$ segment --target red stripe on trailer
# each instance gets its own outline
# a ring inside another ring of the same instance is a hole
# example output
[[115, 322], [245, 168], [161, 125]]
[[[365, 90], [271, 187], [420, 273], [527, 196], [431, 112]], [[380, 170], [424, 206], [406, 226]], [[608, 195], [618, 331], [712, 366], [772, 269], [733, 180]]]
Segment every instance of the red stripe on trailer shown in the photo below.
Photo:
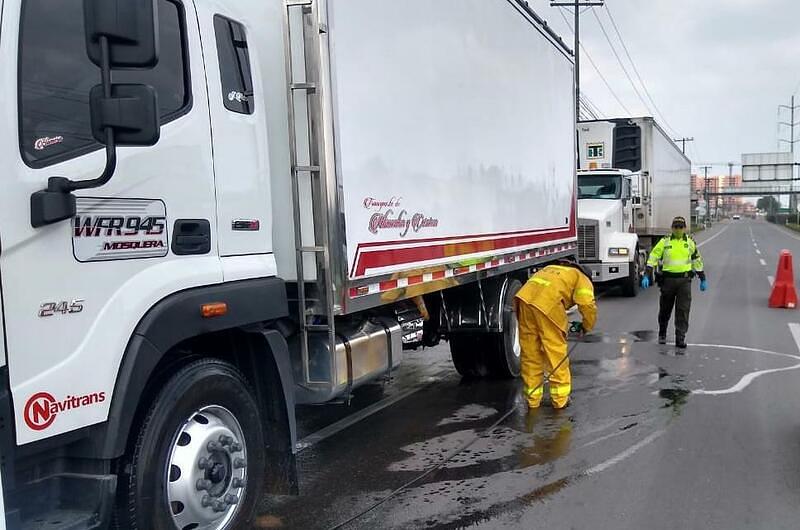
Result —
[[437, 260], [444, 258], [461, 256], [525, 246], [570, 237], [574, 234], [572, 228], [548, 234], [537, 234], [522, 236], [515, 236], [490, 240], [471, 242], [443, 244], [406, 248], [369, 251], [362, 251], [359, 255], [355, 270], [355, 276], [362, 276], [370, 269]]
[[[504, 264], [527, 260], [546, 255], [550, 255], [559, 252], [577, 248], [577, 243], [572, 243], [552, 246], [548, 248], [537, 249], [533, 251], [516, 255], [510, 255], [503, 258], [494, 259], [489, 262], [480, 263], [476, 265], [476, 269], [480, 270], [484, 270], [498, 267]], [[370, 288], [373, 288], [373, 293], [381, 293], [395, 289], [399, 287], [399, 280], [397, 279], [351, 288], [349, 291], [351, 298], [356, 298], [370, 294]], [[425, 275], [416, 275], [406, 278], [407, 285], [417, 285], [425, 282]], [[431, 281], [440, 280], [446, 278], [446, 270], [431, 272]], [[451, 269], [454, 276], [470, 273], [470, 267], [456, 267]]]
[[390, 281], [385, 281], [380, 283], [380, 291], [382, 292], [395, 289], [398, 287], [398, 281], [396, 280], [388, 280]]

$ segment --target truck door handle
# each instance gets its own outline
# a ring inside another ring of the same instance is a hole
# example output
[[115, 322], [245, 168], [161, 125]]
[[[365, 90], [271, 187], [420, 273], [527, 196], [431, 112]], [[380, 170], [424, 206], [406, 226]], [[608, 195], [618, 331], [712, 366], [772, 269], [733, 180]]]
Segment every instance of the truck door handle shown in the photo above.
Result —
[[200, 255], [209, 253], [211, 249], [211, 238], [210, 221], [203, 219], [181, 219], [175, 221], [173, 233], [173, 238], [171, 248], [174, 255]]

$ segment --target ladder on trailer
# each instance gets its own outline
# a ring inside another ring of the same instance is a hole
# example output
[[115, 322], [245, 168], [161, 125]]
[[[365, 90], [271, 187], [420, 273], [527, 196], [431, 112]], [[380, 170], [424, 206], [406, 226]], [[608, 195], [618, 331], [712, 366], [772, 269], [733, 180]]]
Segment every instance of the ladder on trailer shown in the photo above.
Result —
[[[331, 234], [328, 214], [329, 194], [326, 177], [320, 72], [320, 36], [325, 30], [319, 23], [319, 3], [314, 0], [285, 0], [285, 33], [287, 56], [288, 103], [294, 236], [296, 253], [297, 300], [304, 384], [333, 384], [335, 379], [334, 360], [336, 348], [335, 312], [335, 290], [331, 265]], [[309, 369], [309, 334], [326, 332], [331, 358], [331, 381], [313, 381]], [[305, 238], [303, 232], [303, 203], [301, 193], [306, 181], [311, 194], [310, 200], [313, 223], [313, 237]], [[307, 288], [305, 258], [310, 255], [315, 257], [316, 279], [311, 297]], [[297, 117], [297, 104], [304, 110], [304, 116]], [[306, 243], [311, 238], [312, 244]]]

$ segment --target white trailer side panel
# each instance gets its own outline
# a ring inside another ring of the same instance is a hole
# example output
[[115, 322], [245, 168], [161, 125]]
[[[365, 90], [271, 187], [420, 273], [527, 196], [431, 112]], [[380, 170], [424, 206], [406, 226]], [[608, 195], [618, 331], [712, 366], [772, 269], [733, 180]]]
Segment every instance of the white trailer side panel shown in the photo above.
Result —
[[392, 274], [401, 277], [421, 268], [457, 264], [559, 242], [575, 241], [574, 206], [575, 148], [572, 59], [513, 1], [505, 0], [329, 0], [328, 7], [332, 92], [335, 114], [336, 163], [345, 219], [349, 278], [354, 279]]
[[647, 235], [665, 235], [669, 233], [672, 219], [676, 216], [683, 216], [688, 221], [690, 217], [691, 163], [674, 143], [655, 123], [651, 118], [635, 119], [642, 129], [644, 150], [643, 171], [649, 171], [652, 190], [652, 208], [648, 216]]

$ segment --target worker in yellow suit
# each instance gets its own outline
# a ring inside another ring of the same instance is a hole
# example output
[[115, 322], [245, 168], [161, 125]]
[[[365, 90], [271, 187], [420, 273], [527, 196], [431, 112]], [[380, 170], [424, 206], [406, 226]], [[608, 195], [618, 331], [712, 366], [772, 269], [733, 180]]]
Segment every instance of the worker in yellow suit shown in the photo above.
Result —
[[577, 263], [567, 260], [560, 260], [557, 264], [547, 266], [535, 273], [515, 296], [515, 307], [519, 324], [521, 350], [521, 369], [529, 407], [533, 409], [540, 406], [543, 396], [543, 383], [545, 371], [549, 374], [550, 397], [554, 408], [559, 409], [568, 407], [571, 390], [571, 377], [567, 353], [568, 309], [577, 304], [583, 319], [582, 324], [583, 332], [591, 332], [596, 322], [597, 312], [593, 286], [589, 275]]

